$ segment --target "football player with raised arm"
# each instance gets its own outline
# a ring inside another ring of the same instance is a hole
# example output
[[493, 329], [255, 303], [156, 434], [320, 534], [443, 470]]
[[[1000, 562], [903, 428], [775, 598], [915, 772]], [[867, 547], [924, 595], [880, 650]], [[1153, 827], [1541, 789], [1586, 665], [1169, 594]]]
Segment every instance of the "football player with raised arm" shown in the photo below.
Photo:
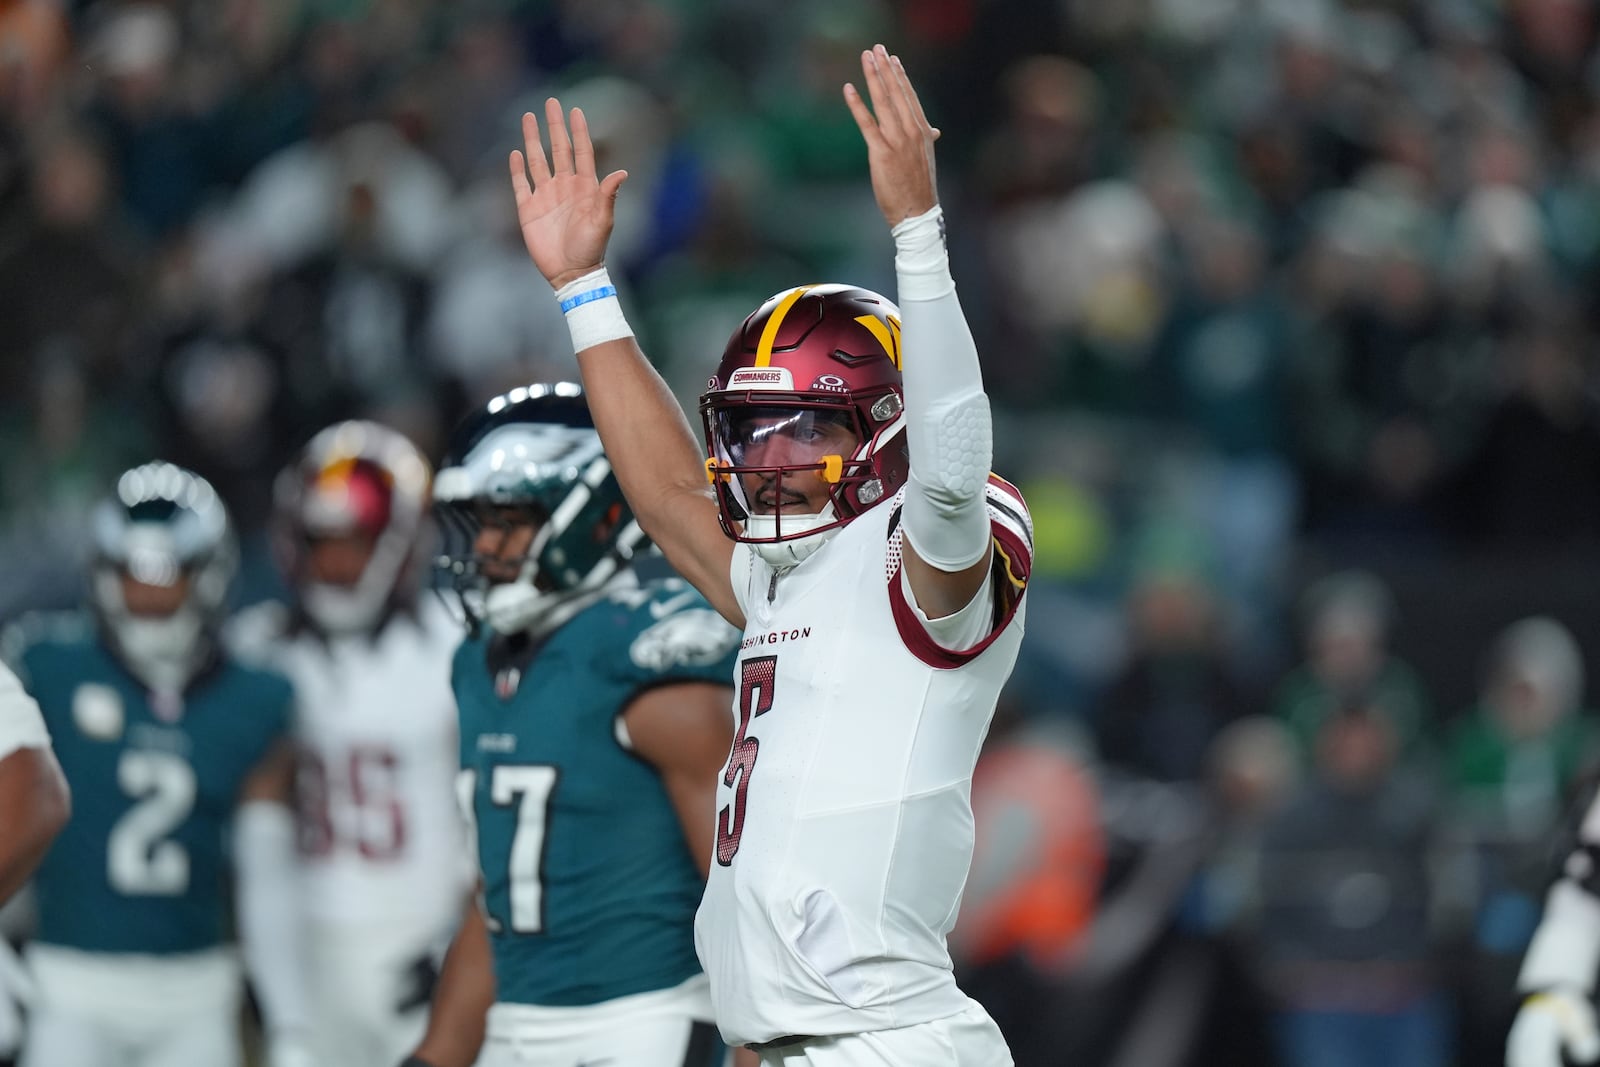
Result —
[[899, 303], [848, 285], [803, 285], [771, 297], [735, 331], [700, 403], [707, 440], [702, 452], [668, 389], [635, 343], [603, 264], [623, 171], [599, 177], [584, 115], [547, 101], [548, 160], [536, 116], [524, 116], [525, 152], [511, 153], [511, 175], [525, 244], [565, 311], [598, 430], [636, 516], [671, 561], [744, 634], [735, 681], [736, 737], [719, 786], [715, 860], [696, 922], [696, 942], [724, 1039], [759, 1050], [764, 1064], [999, 1066], [1012, 1058], [990, 1016], [956, 986], [946, 942], [971, 860], [973, 824], [969, 795], [974, 764], [1022, 637], [1022, 601], [1031, 563], [1031, 521], [1016, 489], [990, 473], [991, 421], [975, 348], [951, 280], [935, 183], [932, 129], [900, 62], [880, 45], [860, 57], [868, 98], [846, 85], [843, 95], [866, 143], [874, 192], [894, 239]]
[[241, 614], [229, 628], [235, 646], [281, 671], [295, 684], [299, 853], [312, 1035], [318, 1059], [332, 1067], [390, 1067], [422, 1037], [439, 958], [456, 930], [470, 886], [465, 843], [455, 797], [456, 711], [448, 674], [461, 629], [439, 597], [423, 589], [421, 579], [432, 563], [428, 525], [431, 466], [405, 435], [368, 420], [337, 422], [312, 437], [275, 484], [274, 529], [279, 561], [292, 593], [289, 605], [270, 602]]
[[728, 1056], [712, 1022], [707, 979], [695, 955], [693, 922], [711, 860], [716, 785], [733, 735], [727, 711], [738, 634], [681, 578], [636, 578], [631, 562], [647, 546], [606, 460], [579, 386], [559, 383], [517, 389], [490, 402], [460, 427], [434, 482], [435, 507], [446, 532], [446, 558], [469, 628], [450, 672], [459, 712], [460, 770], [457, 787], [478, 860], [482, 905], [470, 908], [444, 965], [427, 1035], [406, 1064], [427, 1067], [607, 1064], [611, 1067], [717, 1067]]
[[22, 1060], [25, 1067], [227, 1067], [244, 1062], [240, 1031], [241, 975], [231, 936], [236, 931], [266, 1027], [270, 1067], [309, 1065], [294, 861], [290, 684], [280, 675], [235, 663], [221, 648], [219, 632], [238, 553], [221, 498], [203, 478], [168, 463], [152, 463], [126, 471], [92, 516], [94, 549], [88, 612], [26, 619], [8, 634], [7, 651], [23, 684], [39, 704], [76, 803], [73, 816], [41, 864], [35, 880], [39, 925], [26, 954], [37, 989]]

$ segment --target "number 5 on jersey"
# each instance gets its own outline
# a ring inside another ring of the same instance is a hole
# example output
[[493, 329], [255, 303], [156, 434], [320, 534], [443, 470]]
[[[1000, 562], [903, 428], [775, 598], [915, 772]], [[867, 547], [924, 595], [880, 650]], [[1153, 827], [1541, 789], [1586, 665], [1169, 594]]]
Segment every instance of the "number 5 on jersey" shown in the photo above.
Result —
[[755, 768], [759, 751], [759, 740], [748, 733], [752, 720], [771, 709], [773, 701], [773, 686], [776, 670], [776, 655], [744, 660], [741, 665], [739, 696], [739, 724], [723, 779], [723, 785], [734, 789], [733, 801], [718, 812], [716, 859], [721, 866], [729, 866], [739, 849], [745, 818], [749, 782]]

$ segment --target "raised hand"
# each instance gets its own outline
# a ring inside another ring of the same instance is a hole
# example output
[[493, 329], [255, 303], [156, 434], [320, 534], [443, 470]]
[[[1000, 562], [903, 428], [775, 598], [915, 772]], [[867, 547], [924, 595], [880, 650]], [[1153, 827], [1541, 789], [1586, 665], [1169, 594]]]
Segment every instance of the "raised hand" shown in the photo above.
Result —
[[879, 206], [891, 228], [905, 218], [925, 213], [937, 203], [935, 175], [934, 144], [941, 132], [930, 125], [898, 56], [891, 56], [881, 44], [861, 54], [863, 76], [871, 102], [870, 110], [853, 84], [845, 84], [843, 94], [867, 145], [872, 185]]
[[581, 109], [571, 109], [569, 131], [559, 100], [553, 97], [546, 100], [545, 113], [551, 141], [551, 160], [547, 160], [542, 146], [538, 118], [530, 112], [523, 115], [522, 126], [526, 152], [512, 150], [509, 162], [520, 227], [530, 258], [555, 289], [603, 265], [605, 251], [614, 222], [615, 199], [628, 173], [618, 170], [598, 180], [592, 141]]

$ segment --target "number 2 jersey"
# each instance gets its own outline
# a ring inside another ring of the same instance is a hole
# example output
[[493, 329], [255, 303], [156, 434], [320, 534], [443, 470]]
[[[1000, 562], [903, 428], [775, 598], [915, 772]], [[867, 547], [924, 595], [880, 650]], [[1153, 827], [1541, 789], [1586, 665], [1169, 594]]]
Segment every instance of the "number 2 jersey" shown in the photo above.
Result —
[[474, 826], [499, 1002], [560, 1007], [596, 1004], [626, 995], [670, 988], [699, 973], [691, 925], [704, 883], [686, 843], [679, 818], [656, 770], [629, 749], [622, 713], [638, 694], [673, 683], [729, 683], [739, 634], [680, 579], [617, 588], [585, 608], [521, 656], [504, 654], [501, 639], [470, 638], [459, 649], [452, 674], [460, 713], [461, 797]]
[[957, 1014], [970, 1004], [956, 985], [945, 939], [956, 917], [973, 850], [972, 773], [1000, 693], [1016, 658], [1022, 635], [1022, 600], [1031, 563], [1032, 527], [1020, 493], [991, 475], [988, 500], [994, 549], [990, 584], [994, 615], [984, 638], [962, 652], [940, 648], [917, 617], [901, 578], [900, 496], [858, 517], [803, 562], [779, 574], [744, 544], [735, 550], [731, 579], [747, 620], [736, 675], [736, 739], [718, 791], [717, 853], [696, 922], [698, 952], [710, 978], [717, 1025], [729, 1044], [765, 1042], [791, 1035], [823, 1036], [903, 1027]]
[[228, 941], [230, 902], [227, 853], [230, 825], [244, 782], [277, 742], [287, 737], [293, 709], [291, 685], [279, 675], [220, 659], [193, 681], [180, 698], [157, 698], [106, 649], [87, 614], [28, 619], [7, 636], [8, 654], [22, 682], [40, 705], [72, 796], [72, 816], [40, 866], [35, 881], [39, 913], [38, 942], [92, 952], [162, 954], [197, 952]]
[[435, 595], [424, 594], [412, 610], [392, 614], [377, 632], [328, 637], [306, 627], [293, 626], [290, 611], [275, 603], [252, 608], [230, 626], [231, 642], [286, 674], [296, 688], [297, 800], [304, 915], [311, 921], [332, 924], [404, 923], [407, 929], [453, 929], [470, 884], [470, 862], [455, 798], [456, 713], [449, 668], [463, 629]]

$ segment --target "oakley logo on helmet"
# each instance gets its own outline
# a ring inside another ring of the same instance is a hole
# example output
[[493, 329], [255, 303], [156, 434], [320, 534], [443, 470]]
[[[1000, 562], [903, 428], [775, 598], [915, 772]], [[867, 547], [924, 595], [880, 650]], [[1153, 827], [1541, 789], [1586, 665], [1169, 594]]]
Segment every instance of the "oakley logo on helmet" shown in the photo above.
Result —
[[848, 392], [849, 387], [847, 382], [840, 376], [833, 374], [825, 374], [815, 379], [809, 389], [815, 391]]

